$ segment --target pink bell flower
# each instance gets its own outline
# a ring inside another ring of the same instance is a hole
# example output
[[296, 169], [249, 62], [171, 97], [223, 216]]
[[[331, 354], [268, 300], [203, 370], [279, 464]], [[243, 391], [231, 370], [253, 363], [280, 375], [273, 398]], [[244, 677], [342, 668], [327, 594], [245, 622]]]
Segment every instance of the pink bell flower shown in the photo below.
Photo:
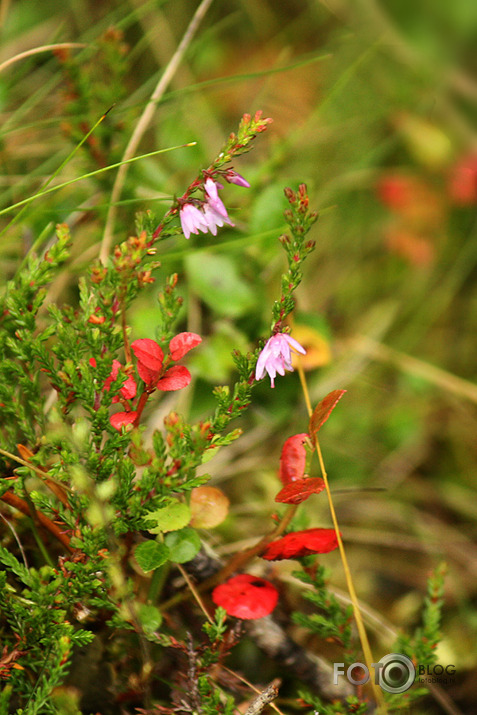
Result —
[[205, 182], [204, 187], [206, 194], [206, 205], [225, 220], [229, 219], [228, 218], [227, 210], [218, 195], [218, 189], [220, 185], [216, 184], [211, 178], [207, 178]]
[[229, 169], [224, 176], [227, 182], [240, 186], [247, 188], [250, 188], [250, 183], [242, 176], [237, 172], [232, 169]]
[[255, 375], [255, 379], [260, 380], [264, 375], [266, 371], [271, 378], [271, 387], [274, 388], [274, 381], [277, 373], [283, 376], [286, 370], [293, 371], [291, 360], [291, 350], [297, 353], [306, 354], [306, 350], [293, 338], [289, 335], [285, 333], [277, 333], [269, 339], [260, 354], [257, 361]]
[[209, 228], [204, 215], [194, 204], [185, 203], [180, 210], [180, 216], [181, 226], [186, 239], [189, 239], [191, 233], [198, 234], [199, 230], [205, 233], [207, 232]]

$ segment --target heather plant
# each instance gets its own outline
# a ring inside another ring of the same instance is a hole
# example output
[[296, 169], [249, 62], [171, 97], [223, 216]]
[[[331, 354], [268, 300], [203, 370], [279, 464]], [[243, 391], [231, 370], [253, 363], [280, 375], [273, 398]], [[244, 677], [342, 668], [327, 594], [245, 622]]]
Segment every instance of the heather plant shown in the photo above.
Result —
[[[341, 490], [353, 499], [361, 485], [334, 486], [343, 475], [335, 466], [329, 478], [319, 440], [339, 415], [357, 404], [353, 386], [338, 380], [316, 397], [308, 387], [308, 372], [321, 363], [313, 358], [320, 316], [298, 312], [299, 292], [310, 256], [323, 282], [329, 277], [324, 252], [341, 250], [329, 245], [313, 255], [320, 233], [315, 205], [330, 210], [314, 188], [290, 179], [291, 187], [279, 187], [280, 148], [268, 166], [273, 179], [264, 192], [254, 160], [240, 161], [274, 125], [260, 111], [245, 115], [214, 158], [200, 162], [208, 137], [138, 155], [136, 150], [167, 83], [209, 2], [203, 0], [175, 55], [138, 116], [137, 95], [126, 113], [113, 106], [125, 102], [133, 60], [121, 31], [111, 27], [75, 61], [75, 43], [55, 44], [53, 60], [61, 73], [61, 156], [49, 157], [43, 168], [49, 178], [36, 188], [37, 175], [25, 169], [31, 191], [25, 199], [10, 191], [2, 236], [26, 245], [24, 256], [15, 247], [0, 299], [0, 715], [119, 713], [282, 713], [331, 714], [420, 712], [417, 701], [427, 691], [416, 681], [404, 690], [380, 687], [378, 661], [383, 652], [402, 654], [417, 668], [437, 664], [445, 566], [439, 563], [429, 575], [426, 596], [413, 628], [390, 641], [371, 628], [377, 619], [359, 601], [352, 538], [343, 538], [334, 501]], [[437, 216], [417, 212], [416, 199], [431, 195], [423, 180], [390, 172], [378, 177], [376, 191], [382, 205], [394, 212], [387, 239], [390, 251], [424, 267], [433, 259], [428, 235]], [[256, 462], [247, 481], [236, 477], [230, 491], [211, 478], [214, 462], [246, 440], [254, 419], [278, 417], [270, 427], [280, 451], [258, 515], [246, 540], [234, 494], [254, 510], [254, 486], [263, 476]], [[166, 152], [181, 154], [175, 179], [188, 178], [173, 197], [167, 171], [154, 173], [156, 197], [133, 220], [134, 182], [125, 173]], [[468, 159], [455, 167], [450, 194], [456, 205], [468, 206], [476, 200]], [[262, 191], [265, 198], [253, 216], [253, 231], [235, 203]], [[258, 256], [257, 264], [279, 267], [273, 294], [247, 262]], [[355, 668], [355, 682], [333, 676], [336, 663]], [[284, 227], [268, 226], [285, 195]], [[203, 321], [194, 320], [194, 289], [205, 304]], [[84, 250], [83, 219], [93, 226], [94, 244]], [[65, 189], [71, 192], [64, 204], [49, 203]], [[347, 584], [346, 596], [335, 587], [338, 577]], [[77, 170], [56, 185], [64, 168]], [[371, 425], [360, 418], [360, 435]], [[257, 236], [268, 240], [251, 246]]]
[[[157, 713], [234, 713], [239, 702], [254, 692], [247, 713], [259, 713], [277, 698], [280, 681], [249, 683], [225, 664], [247, 632], [238, 624], [262, 624], [261, 646], [271, 654], [270, 633], [280, 634], [278, 673], [303, 683], [291, 707], [310, 712], [390, 712], [405, 706], [420, 690], [389, 697], [374, 684], [370, 691], [332, 683], [330, 668], [324, 670], [272, 620], [284, 589], [278, 569], [261, 567], [263, 575], [246, 571], [260, 563], [294, 559], [303, 564], [296, 581], [305, 584], [304, 600], [313, 607], [293, 614], [294, 622], [337, 647], [346, 664], [358, 659], [360, 651], [371, 669], [372, 658], [349, 569], [317, 435], [345, 393], [337, 388], [312, 409], [299, 356], [307, 351], [293, 336], [294, 293], [302, 280], [302, 264], [315, 246], [308, 236], [318, 216], [310, 208], [306, 185], [285, 189], [287, 233], [279, 237], [287, 262], [279, 295], [271, 307], [270, 334], [256, 337], [254, 349], [244, 354], [230, 345], [237, 374], [232, 385], [214, 386], [215, 412], [191, 422], [170, 403], [162, 427], [147, 432], [147, 411], [167, 394], [188, 389], [193, 377], [187, 366], [191, 351], [200, 353], [205, 337], [181, 328], [181, 275], [171, 273], [156, 293], [161, 317], [148, 333], [133, 340], [127, 314], [142, 290], [154, 284], [164, 239], [181, 241], [234, 224], [225, 206], [229, 189], [251, 187], [234, 164], [271, 123], [259, 113], [245, 115], [216, 157], [158, 219], [151, 211], [138, 215], [135, 234], [116, 245], [105, 262], [94, 261], [77, 280], [77, 300], [70, 304], [46, 301], [52, 280], [67, 263], [73, 238], [63, 223], [46, 249], [37, 245], [6, 286], [1, 305], [1, 337], [2, 471], [0, 500], [12, 510], [3, 517], [4, 535], [0, 547], [2, 636], [0, 713], [126, 712]], [[229, 500], [199, 468], [242, 435], [237, 421], [253, 400], [253, 387], [268, 373], [274, 393], [297, 366], [309, 412], [309, 423], [283, 443], [276, 502], [281, 506], [265, 535], [224, 563], [216, 554], [209, 530], [224, 521]], [[416, 661], [432, 663], [438, 634], [442, 577], [433, 580], [422, 629], [396, 646]], [[328, 577], [317, 556], [339, 548], [350, 587], [351, 606], [343, 606], [328, 589]], [[328, 495], [333, 526], [309, 526], [300, 517], [299, 504], [323, 492]], [[79, 652], [94, 660], [95, 647], [101, 655], [87, 678], [103, 680], [103, 694], [96, 703], [77, 676]], [[278, 700], [275, 711], [289, 712]]]

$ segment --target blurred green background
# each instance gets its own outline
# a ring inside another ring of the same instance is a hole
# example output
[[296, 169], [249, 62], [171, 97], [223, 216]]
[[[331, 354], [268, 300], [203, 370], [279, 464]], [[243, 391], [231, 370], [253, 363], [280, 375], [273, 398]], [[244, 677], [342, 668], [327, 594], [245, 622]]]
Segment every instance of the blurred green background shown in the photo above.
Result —
[[[135, 337], [154, 337], [158, 287], [165, 276], [177, 270], [185, 299], [183, 324], [205, 336], [203, 348], [191, 361], [197, 380], [177, 408], [197, 419], [213, 409], [211, 386], [233, 380], [232, 348], [251, 349], [269, 332], [271, 302], [278, 297], [280, 276], [286, 264], [277, 239], [283, 230], [284, 187], [307, 182], [311, 205], [322, 214], [311, 235], [318, 245], [305, 267], [293, 332], [312, 352], [307, 378], [314, 403], [336, 387], [349, 390], [322, 432], [322, 447], [333, 488], [355, 490], [335, 497], [359, 595], [369, 610], [377, 657], [389, 651], [389, 628], [406, 629], [416, 623], [428, 573], [442, 557], [449, 565], [440, 662], [456, 665], [455, 683], [437, 689], [427, 712], [473, 712], [476, 694], [477, 502], [477, 381], [475, 353], [477, 318], [477, 78], [477, 4], [469, 0], [302, 0], [214, 0], [157, 107], [137, 154], [196, 141], [195, 145], [131, 164], [119, 203], [114, 235], [117, 242], [134, 233], [134, 212], [152, 209], [159, 218], [175, 193], [181, 194], [200, 169], [208, 165], [245, 112], [261, 110], [275, 122], [235, 168], [251, 182], [251, 190], [227, 185], [221, 195], [237, 228], [220, 230], [218, 236], [169, 239], [160, 244], [157, 283], [138, 302], [130, 318]], [[189, 0], [66, 0], [2, 0], [0, 62], [0, 211], [38, 191], [102, 114], [114, 105], [105, 121], [53, 181], [66, 181], [121, 160], [128, 141], [151, 94], [178, 45], [199, 3]], [[225, 552], [269, 528], [281, 445], [290, 434], [306, 431], [307, 417], [297, 375], [288, 375], [271, 391], [266, 379], [256, 388], [254, 404], [242, 423], [244, 437], [206, 466], [232, 500], [231, 514], [216, 543]], [[68, 222], [74, 237], [72, 260], [53, 285], [47, 300], [76, 301], [76, 276], [98, 253], [115, 175], [114, 170], [78, 182], [12, 212], [0, 214], [0, 262], [2, 279], [9, 279], [40, 234], [46, 244], [57, 222]], [[328, 525], [326, 502], [313, 498], [305, 510], [309, 526]], [[21, 53], [53, 43], [80, 43], [67, 49], [40, 52], [8, 62]], [[328, 556], [337, 590], [345, 588], [338, 555]], [[149, 414], [150, 423], [159, 424], [176, 397]]]

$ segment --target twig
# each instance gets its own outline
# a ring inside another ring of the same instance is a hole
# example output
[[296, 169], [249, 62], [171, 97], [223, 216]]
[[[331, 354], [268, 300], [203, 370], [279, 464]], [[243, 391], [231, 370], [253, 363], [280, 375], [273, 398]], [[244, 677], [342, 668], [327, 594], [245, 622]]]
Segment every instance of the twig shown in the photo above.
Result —
[[278, 696], [278, 692], [281, 681], [280, 679], [274, 679], [251, 703], [243, 715], [257, 715], [263, 711], [265, 707], [269, 704]]
[[[157, 106], [180, 63], [197, 29], [213, 0], [202, 0], [186, 30], [176, 50], [153, 92], [136, 126], [123, 155], [123, 162], [132, 158], [147, 128], [151, 121]], [[104, 264], [107, 259], [113, 238], [114, 227], [117, 211], [117, 203], [121, 196], [125, 181], [128, 164], [123, 164], [119, 169], [113, 186], [100, 253], [100, 260]]]
[[[71, 552], [73, 552], [68, 536], [53, 522], [40, 511], [36, 510], [35, 512], [35, 516], [39, 524], [53, 535]], [[8, 491], [0, 496], [0, 500], [19, 510], [27, 516], [31, 517], [31, 511], [26, 501], [19, 497], [11, 491]]]

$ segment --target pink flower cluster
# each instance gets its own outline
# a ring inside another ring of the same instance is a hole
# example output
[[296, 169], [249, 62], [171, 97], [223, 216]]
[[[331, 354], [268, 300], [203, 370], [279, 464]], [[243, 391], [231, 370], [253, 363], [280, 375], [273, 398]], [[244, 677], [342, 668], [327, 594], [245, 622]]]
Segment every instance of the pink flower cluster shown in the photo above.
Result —
[[[222, 227], [225, 223], [231, 226], [234, 226], [228, 215], [225, 207], [218, 195], [218, 190], [224, 187], [220, 184], [209, 177], [204, 182], [205, 201], [201, 202], [199, 206], [191, 201], [183, 203], [180, 210], [180, 217], [181, 225], [184, 235], [188, 239], [191, 233], [198, 234], [200, 229], [204, 234], [209, 231], [215, 236], [217, 233], [217, 228]], [[224, 174], [224, 177], [228, 182], [249, 188], [250, 184], [239, 174], [231, 169]]]

